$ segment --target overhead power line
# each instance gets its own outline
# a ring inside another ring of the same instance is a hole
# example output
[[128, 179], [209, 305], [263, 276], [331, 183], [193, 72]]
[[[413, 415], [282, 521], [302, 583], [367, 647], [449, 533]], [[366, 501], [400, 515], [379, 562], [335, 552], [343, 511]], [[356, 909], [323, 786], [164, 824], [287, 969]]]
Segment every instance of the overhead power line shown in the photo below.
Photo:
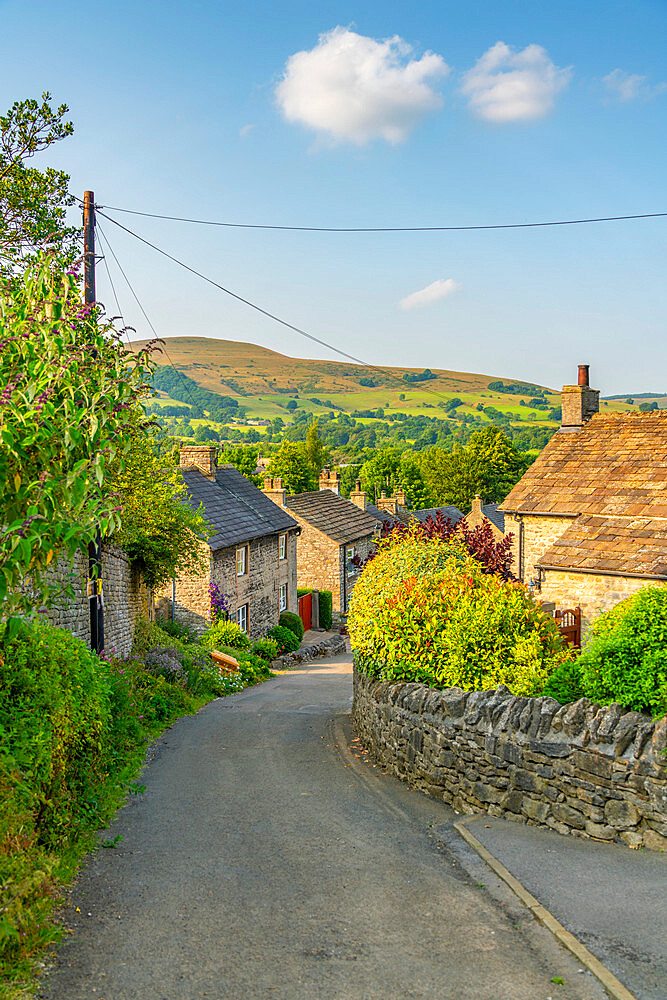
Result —
[[667, 217], [667, 212], [663, 212], [616, 216], [521, 223], [450, 226], [366, 227], [325, 227], [240, 223], [181, 217], [135, 210], [113, 206], [98, 206], [106, 211], [121, 212], [145, 217], [200, 225], [229, 228], [286, 231], [334, 233], [387, 233], [422, 232], [451, 232], [538, 228], [601, 223]]
[[[288, 322], [210, 278], [184, 262], [123, 225], [97, 208], [97, 214], [102, 216], [124, 231], [149, 247], [198, 277], [261, 314], [298, 334], [355, 363], [369, 369], [381, 369], [382, 366], [372, 364], [342, 350], [329, 342], [317, 337], [298, 327]], [[420, 391], [426, 392], [448, 402], [449, 396], [427, 386], [420, 386]], [[154, 333], [155, 329], [150, 322], [131, 285], [131, 290]], [[129, 281], [118, 260], [114, 254], [117, 263], [129, 286]], [[108, 244], [112, 252], [112, 246]]]

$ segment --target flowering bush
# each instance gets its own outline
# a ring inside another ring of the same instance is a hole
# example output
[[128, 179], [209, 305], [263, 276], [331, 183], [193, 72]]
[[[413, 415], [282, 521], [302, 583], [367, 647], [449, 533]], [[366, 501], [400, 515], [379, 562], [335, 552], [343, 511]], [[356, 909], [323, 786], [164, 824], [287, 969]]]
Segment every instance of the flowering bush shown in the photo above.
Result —
[[209, 649], [218, 649], [222, 646], [227, 646], [237, 649], [248, 649], [252, 643], [245, 632], [242, 632], [236, 623], [231, 621], [219, 621], [210, 626], [201, 638], [201, 642], [203, 646]]
[[[47, 570], [56, 553], [70, 558], [94, 538], [99, 525], [104, 536], [119, 528], [118, 501], [104, 492], [103, 485], [108, 461], [126, 451], [124, 434], [129, 412], [139, 404], [151, 367], [148, 348], [134, 354], [123, 347], [118, 333], [93, 310], [82, 303], [76, 274], [53, 275], [48, 257], [29, 266], [24, 280], [0, 275], [0, 480], [3, 484], [0, 505], [0, 605], [4, 616], [28, 614], [53, 598], [60, 588]], [[12, 618], [9, 633], [16, 627], [17, 618]]]
[[460, 540], [424, 539], [420, 531], [407, 531], [402, 539], [381, 545], [377, 556], [366, 566], [353, 590], [347, 628], [358, 665], [366, 672], [383, 679], [417, 681], [441, 688], [459, 686], [466, 690], [485, 690], [506, 683], [516, 695], [534, 695], [541, 691], [549, 675], [569, 654], [553, 620], [545, 614], [522, 584], [505, 582], [497, 575], [488, 574]]
[[255, 642], [252, 647], [252, 653], [269, 662], [275, 659], [278, 654], [278, 647], [275, 640], [267, 638]]
[[209, 584], [210, 614], [210, 619], [212, 624], [216, 624], [219, 622], [228, 620], [231, 605], [229, 595], [223, 594], [217, 584], [212, 581]]
[[157, 675], [162, 676], [169, 680], [176, 681], [183, 681], [185, 676], [182, 664], [177, 650], [173, 647], [154, 647], [148, 653], [145, 658], [144, 663], [147, 669]]

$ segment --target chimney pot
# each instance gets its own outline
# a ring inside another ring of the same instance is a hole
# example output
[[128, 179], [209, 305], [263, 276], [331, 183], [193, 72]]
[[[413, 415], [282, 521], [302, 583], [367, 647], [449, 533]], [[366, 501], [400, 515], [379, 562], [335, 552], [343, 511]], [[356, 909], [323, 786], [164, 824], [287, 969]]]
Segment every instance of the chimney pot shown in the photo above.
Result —
[[578, 385], [584, 387], [589, 387], [589, 365], [580, 364], [578, 367]]

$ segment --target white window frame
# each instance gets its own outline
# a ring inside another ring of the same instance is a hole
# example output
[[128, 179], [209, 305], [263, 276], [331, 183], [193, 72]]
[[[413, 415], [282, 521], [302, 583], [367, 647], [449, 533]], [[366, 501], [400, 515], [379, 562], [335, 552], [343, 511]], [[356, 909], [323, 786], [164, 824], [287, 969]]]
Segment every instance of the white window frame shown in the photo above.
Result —
[[282, 612], [288, 610], [288, 585], [285, 583], [280, 585], [279, 592], [279, 611]]
[[238, 608], [236, 614], [236, 622], [239, 628], [242, 632], [247, 633], [248, 629], [248, 615], [249, 607], [247, 603]]
[[287, 535], [288, 534], [284, 533], [279, 535], [279, 559], [284, 561], [287, 557]]
[[243, 546], [236, 549], [236, 576], [238, 577], [245, 576], [248, 571], [248, 546]]
[[356, 555], [356, 546], [350, 545], [345, 547], [345, 556], [346, 572], [348, 576], [353, 574], [356, 568], [351, 566], [351, 561]]

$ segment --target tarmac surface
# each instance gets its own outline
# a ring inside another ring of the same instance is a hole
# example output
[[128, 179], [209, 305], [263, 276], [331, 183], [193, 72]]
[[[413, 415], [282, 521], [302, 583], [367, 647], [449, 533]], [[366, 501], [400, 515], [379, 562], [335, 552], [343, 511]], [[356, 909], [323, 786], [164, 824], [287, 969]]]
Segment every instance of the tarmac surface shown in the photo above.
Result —
[[141, 780], [147, 791], [131, 799], [100, 839], [122, 838], [114, 849], [100, 850], [88, 857], [73, 891], [64, 921], [73, 932], [65, 938], [39, 995], [48, 1000], [364, 1000], [601, 1000], [604, 990], [474, 855], [471, 861], [451, 824], [457, 817], [449, 807], [423, 796], [373, 766], [356, 746], [349, 722], [352, 689], [350, 656], [345, 655], [312, 664], [206, 706], [197, 715], [180, 720], [152, 748]]

